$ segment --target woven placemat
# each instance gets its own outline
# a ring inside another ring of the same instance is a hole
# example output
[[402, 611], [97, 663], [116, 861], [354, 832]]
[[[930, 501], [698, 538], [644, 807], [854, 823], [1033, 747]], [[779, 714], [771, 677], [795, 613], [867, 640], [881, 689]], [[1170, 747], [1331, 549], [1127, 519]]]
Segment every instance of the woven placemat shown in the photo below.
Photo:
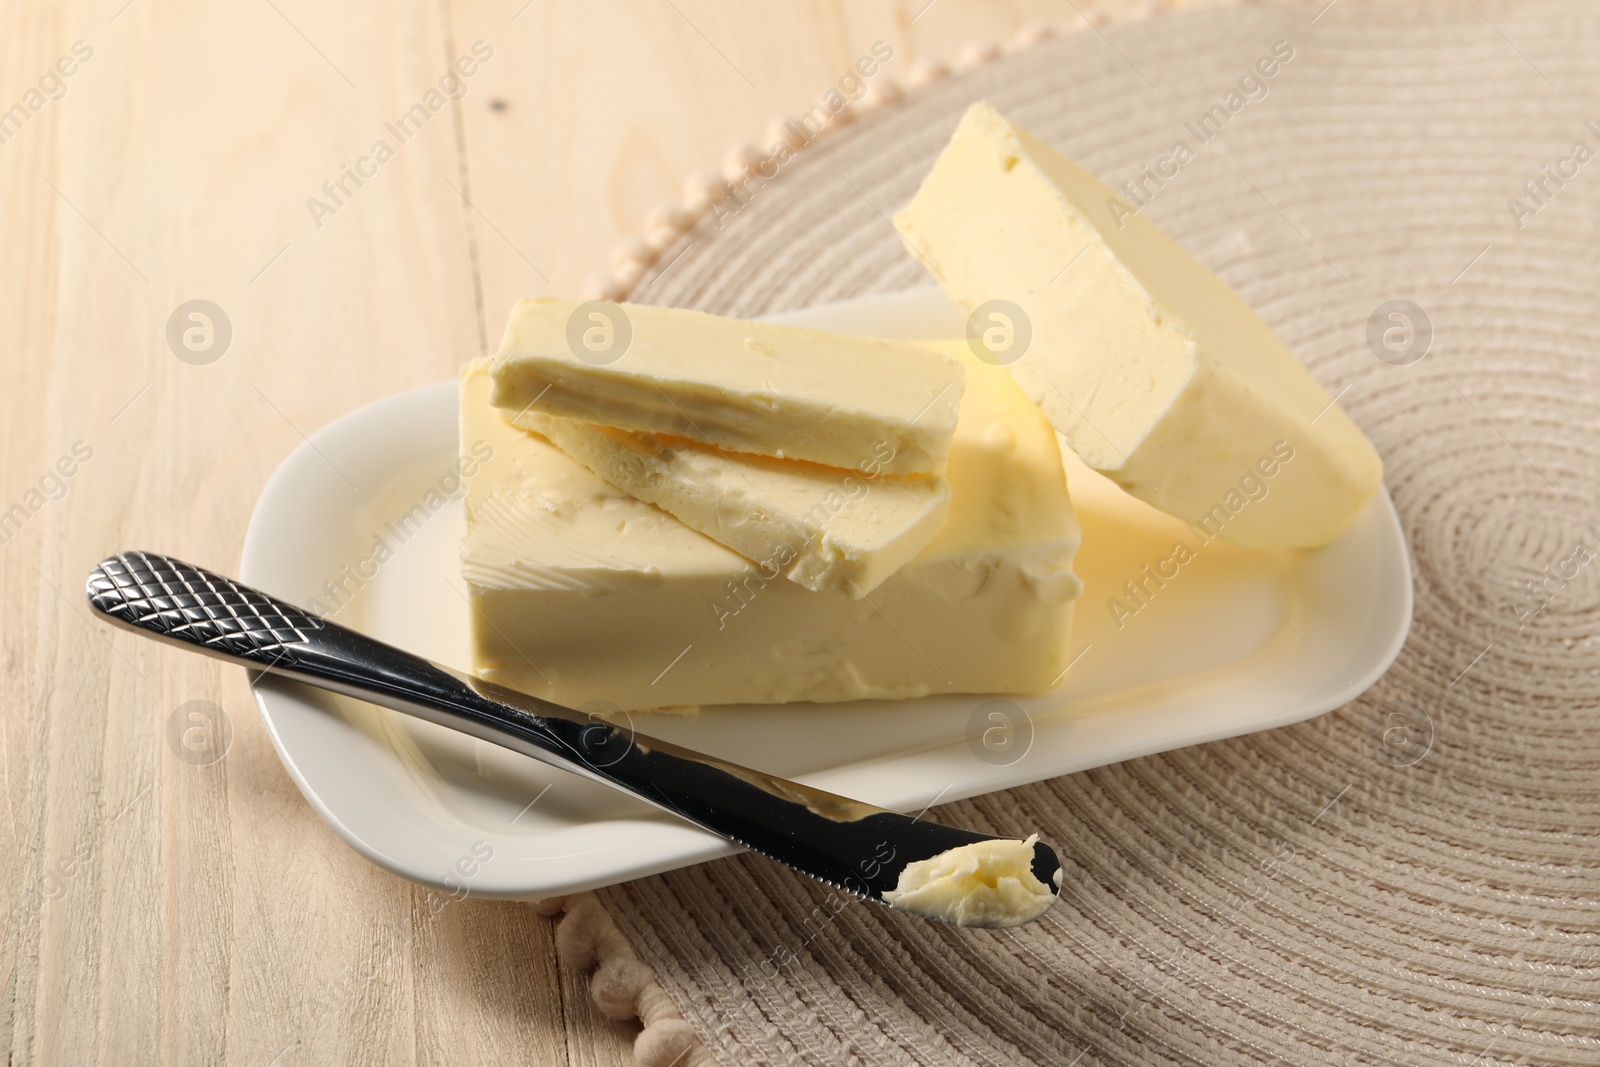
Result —
[[[1159, 187], [1147, 182], [1143, 210], [1242, 292], [1376, 441], [1415, 558], [1417, 607], [1411, 638], [1388, 677], [1345, 709], [1292, 728], [1155, 756], [948, 806], [937, 818], [994, 832], [1036, 828], [1059, 849], [1068, 872], [1059, 904], [1041, 922], [1010, 932], [961, 931], [858, 905], [762, 859], [740, 856], [603, 891], [606, 908], [717, 1062], [893, 1064], [1600, 1063], [1600, 573], [1595, 480], [1600, 457], [1596, 308], [1600, 129], [1600, 10], [1590, 3], [1317, 4], [1229, 8], [1078, 32], [941, 82], [814, 144], [736, 212], [707, 216], [634, 288], [633, 299], [747, 316], [926, 283], [888, 222], [923, 177], [966, 105], [984, 97], [1118, 187], [1186, 142], [1193, 152]], [[1294, 54], [1206, 141], [1191, 126], [1282, 40]], [[1412, 302], [1413, 335], [1368, 336], [1374, 312], [1395, 299]]]

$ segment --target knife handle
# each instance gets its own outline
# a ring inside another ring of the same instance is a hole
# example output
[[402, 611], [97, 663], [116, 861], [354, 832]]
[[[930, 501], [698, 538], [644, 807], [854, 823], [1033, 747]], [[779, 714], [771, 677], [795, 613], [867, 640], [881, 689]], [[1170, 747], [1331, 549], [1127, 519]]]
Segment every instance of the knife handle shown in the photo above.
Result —
[[585, 713], [526, 696], [518, 707], [484, 697], [476, 680], [316, 616], [272, 596], [186, 562], [153, 552], [131, 551], [108, 557], [92, 570], [85, 585], [90, 606], [113, 624], [256, 670], [280, 674], [411, 714], [579, 772], [616, 761], [620, 747], [630, 742], [622, 730]]

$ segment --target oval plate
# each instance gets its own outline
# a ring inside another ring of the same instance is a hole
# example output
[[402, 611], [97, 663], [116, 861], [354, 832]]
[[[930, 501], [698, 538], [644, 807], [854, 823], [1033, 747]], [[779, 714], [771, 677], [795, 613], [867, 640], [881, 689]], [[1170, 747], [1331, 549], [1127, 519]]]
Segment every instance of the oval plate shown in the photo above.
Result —
[[[1086, 585], [1072, 639], [1073, 664], [1056, 692], [1031, 698], [935, 697], [899, 702], [714, 708], [695, 716], [635, 715], [637, 730], [892, 809], [907, 811], [1165, 750], [1299, 722], [1343, 705], [1372, 685], [1393, 662], [1408, 632], [1412, 609], [1412, 574], [1402, 530], [1386, 492], [1375, 499], [1344, 537], [1317, 552], [1252, 553], [1218, 542], [1200, 546], [1186, 527], [1134, 500], [1068, 456], [1069, 486], [1085, 532], [1077, 568]], [[270, 676], [257, 676], [253, 689], [277, 751], [307, 800], [354, 849], [391, 871], [457, 896], [531, 898], [582, 891], [730, 854], [739, 849], [600, 785], [430, 724]], [[459, 498], [455, 382], [444, 382], [372, 403], [329, 424], [289, 456], [266, 485], [250, 523], [240, 569], [244, 582], [449, 666], [468, 665], [467, 604], [456, 561], [463, 520]], [[777, 321], [910, 340], [960, 336], [963, 322], [937, 289], [862, 299], [777, 317]], [[1180, 540], [1197, 549], [1190, 560], [1174, 559]], [[1123, 584], [1141, 583], [1136, 599]]]

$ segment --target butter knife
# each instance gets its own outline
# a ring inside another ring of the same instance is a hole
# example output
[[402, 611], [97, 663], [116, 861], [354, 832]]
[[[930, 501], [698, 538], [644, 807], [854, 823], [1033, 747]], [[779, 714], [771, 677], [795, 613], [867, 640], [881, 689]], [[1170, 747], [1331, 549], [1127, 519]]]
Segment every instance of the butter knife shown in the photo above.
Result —
[[[270, 672], [409, 714], [610, 785], [742, 846], [860, 898], [886, 904], [906, 866], [982, 841], [1013, 841], [909, 817], [635, 733], [623, 726], [453, 670], [330, 622], [235, 581], [164, 555], [133, 550], [108, 557], [92, 570], [86, 582], [90, 607], [114, 625], [253, 669]], [[1055, 896], [1061, 865], [1049, 846], [1034, 842], [1030, 867], [1034, 877]]]

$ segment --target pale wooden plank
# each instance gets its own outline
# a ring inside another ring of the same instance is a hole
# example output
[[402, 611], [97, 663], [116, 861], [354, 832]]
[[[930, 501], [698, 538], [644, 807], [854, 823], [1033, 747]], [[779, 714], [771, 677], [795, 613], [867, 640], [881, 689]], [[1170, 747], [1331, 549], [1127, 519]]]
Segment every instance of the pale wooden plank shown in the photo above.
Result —
[[[39, 715], [29, 767], [49, 798], [40, 853], [47, 862], [87, 846], [93, 858], [38, 915], [36, 981], [15, 999], [16, 1050], [44, 1062], [261, 1062], [305, 1036], [307, 1054], [347, 1062], [392, 1062], [409, 1047], [409, 984], [346, 982], [346, 968], [390, 941], [410, 942], [410, 923], [389, 931], [386, 917], [409, 917], [412, 890], [338, 846], [300, 800], [270, 751], [239, 674], [130, 640], [90, 626], [72, 603], [89, 561], [132, 538], [231, 570], [252, 500], [263, 478], [300, 436], [356, 402], [443, 374], [480, 344], [459, 209], [440, 180], [458, 170], [449, 118], [435, 121], [373, 184], [318, 232], [304, 210], [305, 193], [438, 72], [441, 32], [433, 5], [380, 20], [282, 8], [295, 23], [366, 90], [353, 90], [272, 7], [170, 9], [144, 4], [97, 28], [106, 41], [51, 118], [52, 150], [38, 153], [59, 193], [43, 213], [57, 232], [33, 245], [57, 256], [49, 383], [38, 391], [45, 424], [79, 428], [98, 447], [68, 500], [37, 519], [46, 576], [71, 596], [33, 591], [41, 655], [30, 709]], [[201, 294], [227, 307], [235, 326], [234, 348], [214, 367], [188, 367], [166, 351], [161, 326], [173, 305]], [[168, 752], [161, 731], [173, 707], [195, 697], [225, 706], [238, 734], [228, 760], [211, 767], [186, 766]], [[250, 283], [281, 242], [295, 245], [266, 278]], [[16, 279], [33, 307], [38, 275]], [[113, 822], [111, 807], [150, 790]], [[131, 396], [141, 398], [112, 425], [108, 419]]]
[[696, 0], [657, 4], [610, 0], [584, 5], [467, 0], [452, 7], [456, 41], [486, 40], [495, 48], [495, 59], [482, 70], [462, 108], [466, 153], [478, 213], [468, 219], [478, 238], [488, 338], [494, 344], [511, 304], [520, 297], [548, 292], [576, 293], [587, 277], [604, 266], [617, 239], [638, 233], [645, 214], [657, 204], [680, 199], [683, 180], [691, 171], [719, 167], [729, 147], [738, 141], [764, 142], [769, 119], [809, 107], [881, 39], [896, 53], [882, 71], [903, 83], [918, 56], [950, 57], [976, 35], [1006, 40], [1025, 20], [1062, 15], [1047, 3], [975, 3], [953, 0], [885, 2], [841, 4], [799, 0], [757, 5], [729, 5]]

